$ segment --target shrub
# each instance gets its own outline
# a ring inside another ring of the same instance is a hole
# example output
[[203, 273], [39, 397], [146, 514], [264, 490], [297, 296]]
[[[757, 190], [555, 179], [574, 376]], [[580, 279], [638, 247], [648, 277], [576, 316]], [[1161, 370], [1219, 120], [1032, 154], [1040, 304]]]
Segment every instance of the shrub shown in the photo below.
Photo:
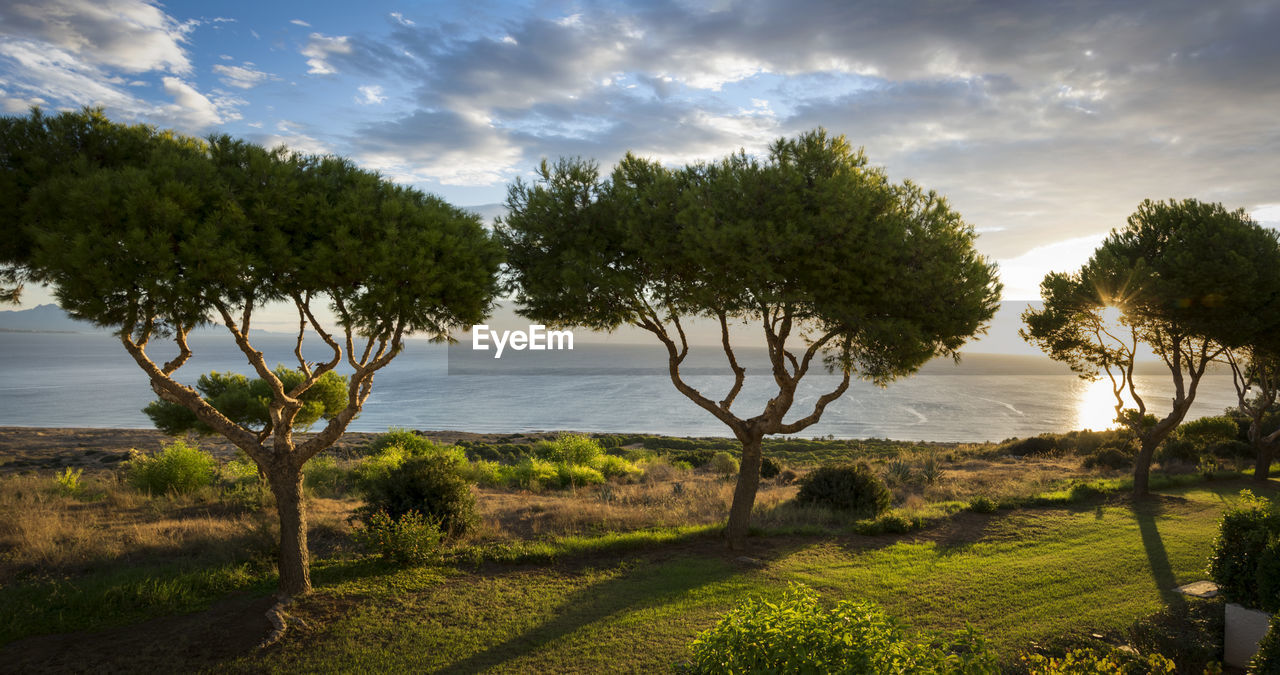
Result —
[[1178, 462], [1191, 465], [1195, 465], [1199, 463], [1201, 456], [1201, 448], [1191, 441], [1183, 438], [1169, 438], [1161, 445], [1157, 455], [1161, 462]]
[[1083, 464], [1085, 468], [1127, 469], [1133, 466], [1136, 453], [1128, 443], [1122, 443], [1109, 442], [1104, 444], [1085, 459]]
[[901, 458], [895, 458], [887, 462], [885, 470], [885, 479], [889, 484], [898, 485], [908, 485], [914, 482], [915, 474], [910, 462]]
[[160, 453], [148, 455], [133, 451], [125, 466], [128, 482], [138, 490], [154, 494], [178, 493], [187, 494], [212, 483], [218, 472], [218, 464], [212, 455], [182, 441], [175, 441], [164, 446]]
[[83, 469], [77, 468], [65, 467], [62, 473], [54, 475], [54, 483], [55, 487], [59, 493], [65, 496], [76, 496], [83, 488], [81, 481], [81, 477], [83, 473]]
[[1219, 600], [1175, 602], [1156, 613], [1138, 620], [1129, 629], [1129, 642], [1141, 653], [1154, 653], [1164, 655], [1173, 661], [1178, 672], [1203, 673], [1209, 665], [1220, 660], [1223, 652], [1224, 614], [1223, 602]]
[[444, 534], [435, 522], [411, 510], [394, 519], [384, 511], [376, 511], [370, 514], [364, 524], [355, 528], [352, 536], [361, 547], [370, 553], [379, 555], [385, 559], [402, 564], [423, 564], [439, 557], [440, 547]]
[[559, 471], [553, 463], [540, 459], [529, 457], [517, 464], [513, 473], [514, 482], [516, 486], [536, 491], [548, 487], [559, 487]]
[[1052, 435], [1042, 435], [1033, 437], [1006, 442], [1000, 449], [1001, 454], [1006, 454], [1016, 456], [1030, 456], [1051, 454], [1058, 450], [1057, 439]]
[[872, 516], [877, 515], [887, 509], [891, 501], [891, 493], [883, 481], [876, 476], [866, 464], [831, 466], [820, 467], [805, 476], [795, 499], [798, 503], [818, 505]]
[[1280, 515], [1272, 503], [1255, 497], [1247, 490], [1243, 490], [1240, 502], [1227, 509], [1221, 518], [1218, 539], [1215, 541], [1208, 571], [1226, 600], [1269, 612], [1280, 610], [1279, 578], [1280, 570]]
[[366, 499], [366, 506], [359, 511], [363, 517], [382, 511], [394, 520], [411, 511], [416, 511], [432, 521], [447, 534], [456, 535], [464, 533], [474, 525], [477, 519], [471, 485], [461, 474], [463, 464], [455, 454], [437, 453], [411, 457], [403, 461], [399, 466], [363, 479], [359, 486]]
[[760, 471], [760, 479], [771, 479], [779, 475], [782, 469], [780, 465], [775, 462], [770, 458], [764, 457], [762, 460]]
[[708, 465], [717, 453], [713, 450], [689, 450], [687, 451], [669, 452], [665, 454], [671, 463], [679, 462], [685, 462], [695, 468], [700, 468]]
[[970, 630], [950, 636], [927, 635], [916, 638], [909, 635], [877, 605], [867, 602], [841, 601], [829, 610], [823, 607], [817, 594], [805, 586], [793, 585], [777, 603], [754, 597], [735, 608], [714, 627], [700, 634], [691, 645], [692, 656], [690, 670], [695, 673], [756, 673], [779, 672], [844, 673], [918, 672], [929, 673], [988, 673], [996, 671], [995, 655], [987, 642]]
[[718, 474], [725, 476], [733, 475], [739, 473], [740, 465], [738, 459], [728, 452], [721, 451], [714, 454], [707, 466], [712, 471]]
[[1280, 614], [1274, 614], [1271, 620], [1267, 632], [1259, 643], [1258, 650], [1251, 662], [1248, 672], [1259, 675], [1280, 675]]
[[538, 458], [555, 463], [562, 463], [572, 465], [589, 466], [599, 458], [603, 453], [601, 446], [594, 439], [578, 434], [561, 434], [554, 439], [547, 441], [539, 441], [534, 447], [534, 453]]
[[1117, 650], [1103, 651], [1091, 649], [1076, 649], [1067, 652], [1063, 657], [1057, 658], [1035, 655], [1024, 656], [1023, 661], [1030, 675], [1090, 675], [1100, 673], [1111, 673], [1121, 675], [1172, 675], [1176, 672], [1173, 662], [1158, 654], [1141, 656]]
[[337, 461], [331, 456], [322, 454], [314, 457], [304, 464], [304, 486], [320, 494], [330, 496], [338, 496], [346, 493], [353, 487], [352, 472], [339, 466]]
[[998, 503], [989, 497], [983, 495], [979, 495], [971, 499], [969, 506], [970, 510], [977, 513], [994, 513], [998, 508]]
[[943, 472], [941, 465], [936, 455], [930, 453], [921, 464], [920, 475], [925, 484], [932, 485], [941, 480]]
[[605, 478], [600, 471], [589, 466], [562, 463], [556, 465], [558, 476], [558, 482], [560, 487], [575, 487], [601, 484], [605, 483]]
[[390, 448], [397, 447], [409, 454], [422, 454], [441, 447], [427, 439], [410, 430], [393, 427], [385, 433], [378, 436], [372, 441], [360, 449], [360, 453], [369, 456], [380, 455]]
[[623, 482], [630, 482], [642, 476], [644, 472], [633, 463], [621, 457], [610, 455], [601, 455], [593, 466], [607, 479]]

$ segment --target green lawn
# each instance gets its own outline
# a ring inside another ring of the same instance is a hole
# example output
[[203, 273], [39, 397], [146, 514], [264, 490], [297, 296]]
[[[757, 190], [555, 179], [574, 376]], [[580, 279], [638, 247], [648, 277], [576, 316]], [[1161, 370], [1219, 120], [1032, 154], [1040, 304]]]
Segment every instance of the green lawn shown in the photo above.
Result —
[[964, 514], [951, 524], [898, 541], [885, 537], [766, 537], [755, 540], [765, 567], [741, 564], [703, 533], [627, 554], [603, 554], [541, 566], [491, 565], [478, 570], [413, 570], [377, 575], [342, 574], [340, 570], [318, 570], [319, 591], [295, 610], [312, 626], [271, 651], [231, 665], [247, 670], [377, 672], [397, 671], [542, 672], [660, 671], [685, 658], [687, 643], [747, 593], [779, 594], [791, 581], [809, 584], [830, 598], [868, 597], [917, 628], [958, 628], [968, 621], [1010, 656], [1032, 641], [1071, 632], [1117, 629], [1160, 608], [1174, 586], [1203, 577], [1219, 512], [1244, 484], [1233, 480], [1173, 490], [1156, 500], [1140, 504], [1015, 510], [986, 515]]

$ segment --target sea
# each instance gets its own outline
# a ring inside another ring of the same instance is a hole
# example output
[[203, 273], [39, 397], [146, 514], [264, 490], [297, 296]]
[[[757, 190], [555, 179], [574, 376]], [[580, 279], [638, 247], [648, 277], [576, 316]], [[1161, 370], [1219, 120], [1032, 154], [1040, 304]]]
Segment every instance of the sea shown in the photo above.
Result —
[[[658, 345], [576, 343], [572, 351], [505, 353], [500, 360], [465, 343], [449, 346], [415, 339], [374, 380], [373, 393], [348, 430], [376, 432], [394, 428], [502, 433], [560, 430], [700, 436], [729, 436], [727, 427], [675, 390], [669, 376], [666, 351]], [[1044, 357], [970, 353], [959, 360], [936, 359], [915, 373], [882, 386], [859, 380], [825, 410], [820, 422], [797, 434], [802, 437], [879, 438], [914, 441], [981, 442], [1085, 428], [1100, 429], [1112, 426], [1114, 400], [1107, 380], [1089, 382]], [[141, 409], [155, 397], [144, 374], [114, 337], [104, 332], [58, 333], [0, 332], [0, 426], [122, 428], [151, 428]], [[244, 356], [224, 334], [209, 332], [192, 335], [193, 358], [176, 375], [189, 385], [207, 371], [251, 373]], [[716, 345], [695, 345], [680, 372], [711, 400], [720, 401], [734, 384], [723, 353]], [[775, 387], [762, 351], [739, 350], [737, 356], [747, 369], [746, 384], [732, 409], [743, 418], [759, 413]], [[1206, 375], [1189, 418], [1219, 414], [1237, 401], [1229, 373], [1220, 370]], [[1150, 411], [1162, 415], [1168, 411], [1172, 380], [1159, 362], [1144, 365], [1136, 381]], [[816, 362], [799, 390], [788, 421], [807, 415], [818, 398], [840, 381]], [[252, 338], [269, 363], [296, 364], [292, 335], [263, 333]], [[312, 338], [303, 354], [311, 361], [327, 357], [324, 345]], [[158, 363], [172, 355], [172, 346], [156, 345], [153, 356]]]

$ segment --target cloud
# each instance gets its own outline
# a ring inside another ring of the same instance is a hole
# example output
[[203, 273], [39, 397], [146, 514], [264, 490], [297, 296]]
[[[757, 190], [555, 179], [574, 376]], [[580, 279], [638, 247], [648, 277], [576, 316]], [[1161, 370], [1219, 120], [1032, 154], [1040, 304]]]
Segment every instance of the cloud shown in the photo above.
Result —
[[379, 170], [398, 182], [415, 183], [434, 181], [446, 185], [470, 186], [492, 184], [508, 180], [514, 175], [523, 156], [519, 148], [513, 145], [509, 134], [495, 128], [483, 119], [442, 110], [421, 110], [393, 122], [370, 124], [360, 128], [349, 142], [356, 148], [355, 157], [361, 164]]
[[[152, 4], [135, 0], [50, 0], [37, 6], [20, 2], [0, 5], [0, 62], [5, 62], [6, 109], [10, 111], [20, 103], [37, 102], [56, 107], [102, 106], [112, 114], [174, 127], [188, 133], [199, 133], [215, 125], [240, 117], [236, 110], [245, 100], [217, 92], [210, 98], [196, 89], [189, 79], [192, 69], [184, 47], [190, 32], [200, 21], [178, 22]], [[156, 101], [139, 98], [132, 90], [151, 84], [137, 75], [155, 75], [168, 100]]]
[[273, 75], [255, 69], [252, 63], [247, 62], [241, 66], [214, 65], [212, 71], [219, 76], [220, 81], [225, 85], [242, 89], [250, 89], [258, 85], [277, 78]]
[[406, 18], [399, 12], [393, 12], [388, 15], [398, 23], [404, 26], [414, 26], [415, 22], [411, 20]]
[[292, 19], [289, 23], [300, 26], [305, 27], [311, 27], [311, 24], [306, 21], [299, 19]]
[[350, 54], [352, 50], [349, 36], [325, 36], [319, 33], [312, 33], [309, 37], [309, 42], [301, 51], [302, 56], [307, 57], [308, 73], [324, 75], [334, 74], [338, 71], [331, 65], [330, 60], [335, 56]]
[[152, 4], [138, 0], [40, 0], [36, 2], [19, 2], [0, 3], [0, 34], [6, 38], [42, 42], [84, 61], [130, 73], [161, 71], [182, 75], [191, 72], [191, 64], [183, 47], [195, 22], [180, 23]]
[[355, 99], [356, 102], [363, 105], [372, 105], [381, 104], [386, 101], [386, 96], [383, 95], [383, 87], [376, 85], [358, 86], [359, 95]]

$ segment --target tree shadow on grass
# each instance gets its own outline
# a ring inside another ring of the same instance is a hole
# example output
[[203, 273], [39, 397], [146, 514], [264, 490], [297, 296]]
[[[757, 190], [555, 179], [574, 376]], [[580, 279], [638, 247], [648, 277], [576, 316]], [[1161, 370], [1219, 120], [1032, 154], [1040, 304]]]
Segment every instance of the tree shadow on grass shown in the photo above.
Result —
[[[533, 653], [589, 626], [631, 613], [679, 602], [682, 597], [698, 590], [736, 577], [755, 574], [761, 567], [741, 562], [736, 557], [742, 554], [724, 551], [716, 540], [717, 550], [683, 551], [676, 555], [664, 555], [661, 550], [616, 577], [585, 587], [570, 594], [560, 602], [553, 617], [536, 626], [444, 667], [439, 671], [454, 673], [479, 673]], [[767, 547], [769, 557], [783, 557], [806, 544], [798, 539], [784, 543], [772, 543]], [[595, 559], [595, 565], [623, 563], [622, 558], [609, 561]], [[645, 644], [632, 644], [635, 649], [644, 650]]]
[[1131, 511], [1138, 525], [1144, 549], [1151, 572], [1152, 578], [1163, 601], [1167, 604], [1180, 603], [1186, 599], [1176, 591], [1178, 583], [1157, 525], [1157, 519], [1165, 510], [1165, 503], [1157, 497], [1133, 501]]

